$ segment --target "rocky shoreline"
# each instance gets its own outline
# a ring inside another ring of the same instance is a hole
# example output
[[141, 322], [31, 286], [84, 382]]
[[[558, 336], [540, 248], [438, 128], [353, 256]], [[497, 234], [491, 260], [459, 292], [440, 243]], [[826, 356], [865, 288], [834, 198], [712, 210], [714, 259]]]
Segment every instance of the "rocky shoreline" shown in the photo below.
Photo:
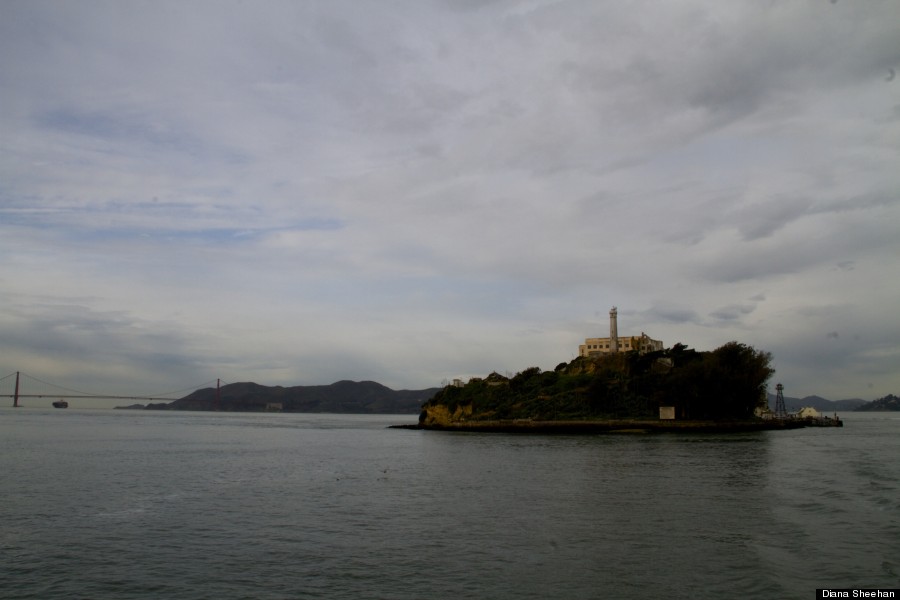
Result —
[[505, 433], [566, 434], [633, 433], [688, 432], [704, 432], [725, 433], [796, 429], [808, 426], [804, 421], [798, 420], [707, 421], [697, 420], [646, 420], [622, 419], [617, 420], [563, 421], [507, 420], [483, 421], [461, 421], [449, 423], [394, 425], [389, 427], [400, 429], [466, 432]]

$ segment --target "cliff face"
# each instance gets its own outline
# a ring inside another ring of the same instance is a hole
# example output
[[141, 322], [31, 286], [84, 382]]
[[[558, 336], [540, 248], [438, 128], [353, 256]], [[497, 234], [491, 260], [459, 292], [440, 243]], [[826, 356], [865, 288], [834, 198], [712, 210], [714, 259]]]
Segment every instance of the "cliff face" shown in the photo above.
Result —
[[465, 422], [471, 418], [473, 413], [473, 405], [457, 406], [452, 413], [446, 405], [440, 404], [437, 405], [429, 405], [425, 407], [420, 415], [420, 425], [427, 427], [448, 427], [455, 423]]

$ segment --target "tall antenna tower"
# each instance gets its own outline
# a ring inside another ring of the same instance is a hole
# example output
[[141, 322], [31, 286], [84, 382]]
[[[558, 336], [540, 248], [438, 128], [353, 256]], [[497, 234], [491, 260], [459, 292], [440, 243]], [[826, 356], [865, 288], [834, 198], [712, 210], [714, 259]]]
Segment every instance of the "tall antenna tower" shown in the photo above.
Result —
[[783, 393], [784, 386], [779, 382], [776, 386], [776, 394], [775, 417], [781, 419], [787, 418], [787, 413]]

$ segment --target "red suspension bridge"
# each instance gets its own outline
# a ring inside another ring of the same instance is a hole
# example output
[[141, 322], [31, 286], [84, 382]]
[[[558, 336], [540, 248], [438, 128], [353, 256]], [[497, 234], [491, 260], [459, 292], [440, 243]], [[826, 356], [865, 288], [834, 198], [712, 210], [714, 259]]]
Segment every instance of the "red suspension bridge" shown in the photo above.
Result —
[[[222, 384], [221, 379], [204, 383], [188, 388], [155, 394], [141, 395], [121, 394], [123, 395], [98, 394], [76, 390], [44, 381], [20, 372], [16, 372], [0, 378], [0, 397], [12, 398], [14, 407], [20, 407], [19, 399], [30, 398], [48, 398], [71, 399], [83, 398], [88, 399], [114, 399], [156, 401], [172, 401], [182, 397], [187, 393], [215, 384], [217, 391]], [[41, 393], [25, 393], [25, 384], [32, 384], [39, 389]], [[13, 392], [7, 394], [6, 390]], [[5, 388], [10, 385], [10, 390]], [[50, 387], [51, 391], [45, 391]], [[12, 384], [14, 377], [14, 387]]]

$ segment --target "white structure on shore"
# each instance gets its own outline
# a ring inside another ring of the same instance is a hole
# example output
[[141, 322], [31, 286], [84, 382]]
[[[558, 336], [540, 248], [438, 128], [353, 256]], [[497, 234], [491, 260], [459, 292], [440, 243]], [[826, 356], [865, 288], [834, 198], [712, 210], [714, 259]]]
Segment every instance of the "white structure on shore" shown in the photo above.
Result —
[[579, 346], [579, 356], [586, 357], [621, 352], [636, 351], [642, 354], [662, 350], [664, 342], [652, 339], [643, 332], [638, 336], [631, 336], [619, 337], [617, 330], [617, 309], [614, 305], [610, 311], [610, 336], [605, 338], [586, 338], [584, 344]]

